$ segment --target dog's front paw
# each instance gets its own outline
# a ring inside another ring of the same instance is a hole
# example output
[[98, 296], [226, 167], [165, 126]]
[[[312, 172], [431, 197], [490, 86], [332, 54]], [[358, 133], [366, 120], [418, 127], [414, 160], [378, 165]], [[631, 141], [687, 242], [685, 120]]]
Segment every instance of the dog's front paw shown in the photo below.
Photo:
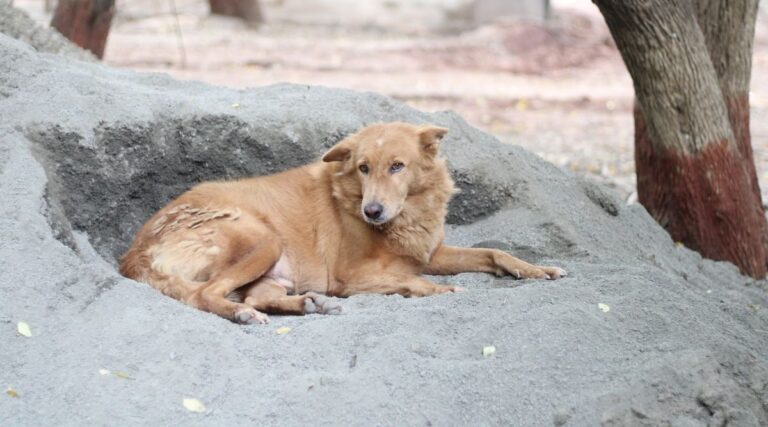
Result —
[[567, 272], [561, 268], [557, 267], [545, 267], [534, 265], [524, 268], [516, 268], [509, 272], [512, 275], [519, 279], [545, 279], [552, 280], [567, 276]]
[[340, 303], [326, 296], [312, 292], [308, 292], [306, 295], [305, 304], [305, 314], [327, 314], [331, 315], [340, 314], [342, 310], [342, 307]]
[[567, 272], [565, 270], [558, 267], [532, 266], [530, 268], [516, 269], [511, 272], [512, 275], [519, 279], [545, 279], [552, 280], [567, 276]]
[[568, 276], [567, 271], [561, 268], [557, 267], [553, 267], [539, 266], [538, 268], [544, 271], [548, 275], [547, 279], [553, 280]]

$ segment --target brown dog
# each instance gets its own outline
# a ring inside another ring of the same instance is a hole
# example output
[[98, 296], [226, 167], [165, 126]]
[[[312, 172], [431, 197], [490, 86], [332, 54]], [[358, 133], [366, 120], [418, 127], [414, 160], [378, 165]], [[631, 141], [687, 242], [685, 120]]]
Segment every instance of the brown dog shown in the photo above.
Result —
[[198, 185], [157, 212], [140, 230], [128, 252], [121, 259], [120, 272], [127, 277], [150, 284], [163, 293], [198, 308], [241, 323], [267, 322], [266, 313], [339, 313], [340, 305], [322, 295], [346, 296], [362, 293], [400, 294], [406, 296], [424, 296], [460, 290], [453, 286], [440, 286], [422, 278], [420, 274], [447, 275], [473, 271], [512, 275], [519, 278], [558, 278], [566, 274], [561, 268], [533, 266], [499, 250], [459, 248], [443, 245], [444, 225], [448, 202], [455, 189], [444, 160], [438, 156], [438, 143], [448, 130], [440, 127], [393, 123], [370, 126], [336, 144], [317, 162], [278, 174], [228, 182], [209, 182]]

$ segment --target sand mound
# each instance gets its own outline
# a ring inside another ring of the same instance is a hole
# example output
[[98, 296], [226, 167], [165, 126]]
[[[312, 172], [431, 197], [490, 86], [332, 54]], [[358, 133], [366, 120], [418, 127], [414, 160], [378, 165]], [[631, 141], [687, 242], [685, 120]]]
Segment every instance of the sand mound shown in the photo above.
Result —
[[[702, 260], [697, 254], [676, 246], [639, 205], [626, 207], [602, 186], [582, 181], [517, 147], [502, 145], [451, 113], [424, 114], [380, 95], [314, 87], [283, 85], [240, 91], [176, 81], [161, 75], [143, 75], [39, 53], [22, 43], [0, 34], [0, 344], [0, 387], [13, 387], [19, 397], [0, 395], [0, 425], [254, 423], [268, 424], [409, 425], [485, 424], [540, 425], [713, 424], [756, 425], [768, 423], [768, 301], [763, 285], [739, 275], [733, 265]], [[554, 282], [506, 280], [480, 274], [465, 274], [448, 280], [468, 286], [467, 293], [419, 299], [363, 295], [342, 301], [346, 313], [340, 316], [273, 317], [270, 326], [241, 326], [186, 307], [116, 273], [115, 259], [126, 247], [134, 231], [154, 210], [199, 180], [273, 172], [310, 161], [343, 136], [365, 124], [392, 120], [437, 124], [451, 128], [442, 149], [463, 192], [452, 202], [448, 240], [453, 244], [500, 247], [532, 261], [560, 264], [572, 272], [569, 278]], [[181, 404], [185, 397], [197, 398], [207, 407], [203, 414], [188, 412]], [[19, 336], [15, 330], [20, 319], [31, 325], [32, 337]], [[497, 347], [494, 357], [480, 355], [485, 344]], [[274, 333], [281, 325], [293, 328], [287, 335]], [[598, 302], [610, 306], [608, 313], [598, 309]]]
[[17, 8], [14, 8], [9, 0], [0, 0], [0, 32], [6, 35], [17, 39], [29, 44], [36, 49], [41, 52], [61, 54], [86, 61], [96, 61], [96, 57], [89, 52], [73, 44], [54, 29], [39, 26], [26, 12]]

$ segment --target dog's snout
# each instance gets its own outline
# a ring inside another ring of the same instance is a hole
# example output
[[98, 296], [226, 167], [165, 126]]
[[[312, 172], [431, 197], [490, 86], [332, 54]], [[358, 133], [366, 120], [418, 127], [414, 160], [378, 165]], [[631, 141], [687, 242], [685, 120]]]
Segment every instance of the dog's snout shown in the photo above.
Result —
[[383, 207], [381, 204], [373, 202], [368, 204], [364, 208], [364, 212], [366, 216], [370, 219], [374, 220], [378, 219], [381, 215], [383, 211]]

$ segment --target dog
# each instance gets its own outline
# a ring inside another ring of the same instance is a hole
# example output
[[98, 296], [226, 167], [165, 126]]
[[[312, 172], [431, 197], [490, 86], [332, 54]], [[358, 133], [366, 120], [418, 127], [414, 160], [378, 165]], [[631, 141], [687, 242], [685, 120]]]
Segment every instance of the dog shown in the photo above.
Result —
[[340, 303], [326, 296], [346, 297], [360, 293], [399, 294], [408, 297], [419, 297], [463, 290], [456, 286], [437, 285], [421, 275], [450, 275], [466, 272], [485, 272], [522, 278], [555, 279], [567, 275], [562, 268], [532, 265], [496, 249], [451, 247], [443, 243], [448, 202], [456, 191], [444, 158], [439, 155], [439, 143], [448, 130], [441, 127], [396, 122], [369, 126], [335, 144], [317, 162], [273, 175], [223, 182], [208, 182], [197, 185], [160, 210], [144, 224], [120, 262], [120, 273], [129, 278], [147, 283], [164, 294], [191, 306], [240, 323], [267, 323], [269, 314], [340, 313]]

